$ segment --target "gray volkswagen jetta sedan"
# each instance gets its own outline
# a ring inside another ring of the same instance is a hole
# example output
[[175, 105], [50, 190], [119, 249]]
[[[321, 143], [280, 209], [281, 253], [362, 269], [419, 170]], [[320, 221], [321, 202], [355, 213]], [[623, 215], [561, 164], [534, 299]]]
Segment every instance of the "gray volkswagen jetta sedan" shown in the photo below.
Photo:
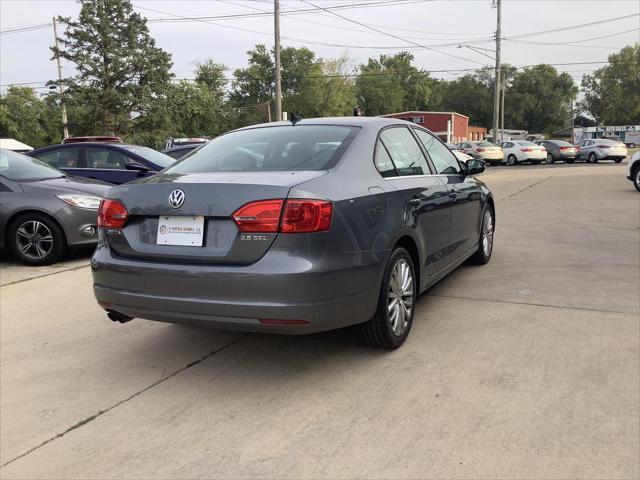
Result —
[[417, 295], [467, 260], [482, 265], [491, 258], [495, 221], [495, 208], [491, 193], [474, 175], [484, 171], [484, 161], [472, 159], [462, 164], [436, 136], [421, 127], [396, 119], [348, 117], [314, 119], [258, 125], [226, 133], [160, 174], [111, 189], [101, 204], [98, 221], [100, 239], [92, 261], [95, 297], [113, 321], [126, 322], [135, 317], [166, 322], [275, 333], [305, 334], [358, 324], [365, 340], [374, 346], [389, 349], [400, 347], [411, 329]]
[[36, 159], [8, 150], [0, 149], [0, 242], [0, 249], [9, 248], [18, 259], [29, 265], [44, 265], [54, 263], [70, 248], [95, 245], [97, 238], [97, 211], [102, 198], [111, 185], [95, 180], [70, 176]]

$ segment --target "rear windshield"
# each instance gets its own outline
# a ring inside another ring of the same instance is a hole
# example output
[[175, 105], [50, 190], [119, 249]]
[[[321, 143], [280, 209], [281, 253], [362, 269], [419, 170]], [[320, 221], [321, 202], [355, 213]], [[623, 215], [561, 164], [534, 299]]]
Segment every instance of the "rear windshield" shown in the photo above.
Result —
[[135, 145], [119, 145], [119, 147], [139, 156], [148, 161], [163, 168], [167, 167], [174, 163], [175, 159], [163, 153], [157, 151], [148, 147]]
[[168, 169], [168, 173], [236, 172], [245, 171], [292, 171], [303, 170], [309, 171], [330, 169], [338, 160], [358, 130], [358, 127], [319, 125], [298, 125], [257, 128], [232, 132], [218, 137]]
[[568, 142], [560, 140], [552, 140], [548, 142], [559, 146], [565, 146], [572, 147], [573, 145]]
[[480, 147], [494, 147], [494, 145], [492, 143], [484, 141], [480, 142], [479, 142], [476, 144]]
[[514, 143], [516, 143], [522, 146], [538, 146], [538, 145], [532, 142], [528, 141], [518, 141]]

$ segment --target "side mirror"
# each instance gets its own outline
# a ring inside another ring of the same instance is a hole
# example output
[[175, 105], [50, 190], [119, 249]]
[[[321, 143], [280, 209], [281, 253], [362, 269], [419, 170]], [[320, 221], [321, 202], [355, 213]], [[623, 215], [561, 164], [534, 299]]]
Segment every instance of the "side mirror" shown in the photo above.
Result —
[[147, 172], [151, 169], [137, 162], [130, 162], [125, 165], [126, 170], [132, 170], [142, 172]]
[[472, 176], [473, 175], [478, 175], [484, 172], [486, 163], [482, 160], [476, 159], [470, 159], [466, 161], [466, 175]]

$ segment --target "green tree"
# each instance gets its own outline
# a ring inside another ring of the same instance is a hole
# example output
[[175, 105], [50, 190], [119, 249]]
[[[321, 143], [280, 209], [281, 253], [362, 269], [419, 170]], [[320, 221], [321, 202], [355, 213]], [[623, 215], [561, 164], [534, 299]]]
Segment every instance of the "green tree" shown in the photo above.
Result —
[[433, 88], [438, 82], [430, 77], [429, 73], [412, 65], [415, 56], [408, 52], [401, 52], [394, 55], [381, 55], [378, 60], [370, 58], [367, 63], [360, 66], [360, 74], [356, 80], [356, 88], [359, 104], [364, 107], [366, 115], [377, 115], [401, 111], [424, 110], [438, 101]]
[[545, 64], [541, 64], [533, 67], [526, 68], [522, 71], [518, 71], [506, 93], [508, 109], [505, 105], [505, 128], [508, 124], [512, 128], [525, 129], [532, 133], [551, 132], [567, 126], [571, 122], [572, 104], [578, 94], [578, 89], [570, 75], [566, 73], [559, 74], [554, 67]]
[[147, 114], [168, 89], [172, 75], [170, 69], [172, 65], [170, 55], [157, 47], [147, 28], [146, 20], [134, 11], [130, 0], [81, 0], [81, 9], [78, 19], [60, 18], [67, 26], [60, 49], [53, 49], [54, 57], [60, 57], [74, 64], [77, 75], [66, 80], [70, 95], [85, 106], [87, 124], [94, 133], [109, 133], [120, 134], [127, 133], [134, 124], [133, 119]]
[[226, 78], [227, 66], [223, 64], [217, 63], [212, 59], [208, 59], [197, 64], [195, 79], [196, 83], [205, 85], [213, 94], [219, 97], [221, 101], [224, 100], [227, 91], [226, 86], [228, 82]]
[[580, 105], [581, 109], [593, 116], [599, 123], [613, 125], [640, 124], [640, 44], [624, 47], [620, 52], [610, 55], [608, 59], [608, 65], [595, 71], [592, 75], [584, 75], [582, 82], [582, 87], [584, 98]]
[[57, 140], [61, 137], [61, 126], [56, 136], [55, 130], [56, 126], [49, 121], [51, 111], [47, 109], [45, 104], [38, 96], [33, 88], [20, 86], [10, 86], [5, 94], [0, 96], [0, 137], [7, 138], [13, 138], [34, 147], [39, 147]]
[[465, 75], [457, 79], [438, 85], [442, 91], [442, 109], [448, 111], [454, 111], [462, 114], [468, 116], [470, 125], [485, 127], [487, 129], [491, 128], [493, 116], [494, 78], [487, 72], [483, 70], [479, 70], [474, 73]]

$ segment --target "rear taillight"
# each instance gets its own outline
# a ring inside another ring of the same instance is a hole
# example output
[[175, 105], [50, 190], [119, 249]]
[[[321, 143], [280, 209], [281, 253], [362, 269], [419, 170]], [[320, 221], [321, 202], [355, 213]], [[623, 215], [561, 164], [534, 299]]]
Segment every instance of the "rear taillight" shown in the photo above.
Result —
[[560, 152], [561, 151], [563, 150], [567, 150], [572, 147], [559, 147]]
[[483, 148], [476, 148], [476, 152], [484, 152], [485, 149]]
[[233, 213], [232, 217], [241, 232], [254, 232], [267, 233], [278, 232], [278, 228], [284, 201], [280, 199], [276, 200], [267, 200], [252, 202], [245, 205]]
[[306, 233], [327, 231], [330, 227], [332, 215], [332, 203], [323, 200], [307, 199], [293, 199], [285, 200], [277, 199], [252, 202], [245, 205], [233, 213], [232, 217], [241, 232], [254, 233]]
[[118, 229], [124, 227], [128, 218], [128, 213], [124, 205], [116, 200], [107, 199], [103, 199], [100, 204], [98, 212], [97, 225], [98, 227], [107, 228], [113, 228]]
[[320, 200], [293, 199], [286, 201], [284, 212], [280, 229], [282, 233], [305, 233], [326, 231], [330, 228], [332, 213], [332, 203]]
[[532, 149], [529, 147], [525, 147], [527, 148], [521, 148], [521, 151], [526, 152], [532, 152]]

